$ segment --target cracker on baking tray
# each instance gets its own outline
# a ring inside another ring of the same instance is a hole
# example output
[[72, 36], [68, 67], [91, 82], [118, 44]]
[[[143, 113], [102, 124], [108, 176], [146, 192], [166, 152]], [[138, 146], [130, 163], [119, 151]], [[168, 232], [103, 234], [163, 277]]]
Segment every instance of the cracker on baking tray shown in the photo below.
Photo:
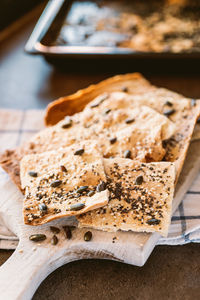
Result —
[[86, 227], [103, 230], [104, 231], [115, 231], [119, 230], [128, 231], [128, 230], [140, 232], [159, 232], [163, 237], [167, 235], [171, 217], [171, 210], [174, 191], [175, 169], [174, 164], [169, 162], [143, 163], [126, 159], [116, 158], [112, 159], [104, 159], [104, 165], [107, 178], [107, 187], [110, 193], [108, 205], [96, 210], [77, 216], [79, 223], [79, 227]]
[[25, 223], [31, 225], [39, 225], [61, 217], [76, 215], [108, 204], [108, 192], [105, 185], [106, 177], [101, 156], [94, 143], [84, 142], [66, 148], [62, 148], [56, 151], [51, 151], [40, 154], [26, 155], [21, 161], [20, 173], [22, 188], [25, 189], [25, 195], [23, 211]]

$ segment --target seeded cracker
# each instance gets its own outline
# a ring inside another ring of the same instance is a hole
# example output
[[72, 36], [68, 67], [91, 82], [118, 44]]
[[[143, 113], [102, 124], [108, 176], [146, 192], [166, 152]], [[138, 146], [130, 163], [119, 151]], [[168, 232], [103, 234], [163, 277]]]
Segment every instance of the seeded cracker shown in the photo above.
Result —
[[107, 231], [128, 230], [140, 232], [159, 232], [162, 236], [167, 236], [169, 226], [171, 217], [171, 210], [174, 191], [175, 169], [173, 163], [164, 162], [152, 163], [142, 163], [125, 159], [116, 158], [114, 159], [104, 159], [105, 170], [107, 177], [107, 187], [110, 193], [108, 205], [99, 209], [77, 216], [79, 223], [79, 227], [87, 227]]
[[100, 107], [98, 111], [89, 110], [85, 109], [79, 117], [80, 124], [90, 132], [89, 137], [98, 140], [98, 144], [102, 154], [105, 158], [118, 156], [120, 157], [124, 157], [124, 152], [129, 149], [131, 153], [130, 158], [146, 162], [147, 161], [161, 161], [166, 152], [162, 144], [163, 141], [171, 137], [175, 131], [175, 125], [169, 119], [147, 106], [142, 105], [131, 109], [122, 109], [110, 110], [110, 112], [105, 114], [105, 109]]
[[[22, 159], [20, 172], [22, 187], [25, 191], [24, 208], [24, 220], [26, 224], [35, 225], [39, 225], [61, 217], [76, 215], [108, 204], [108, 192], [106, 188], [98, 189], [106, 180], [102, 160], [100, 155], [93, 143], [86, 143], [76, 144], [71, 147], [61, 149], [54, 151], [33, 155], [27, 155]], [[76, 156], [76, 152], [81, 149], [85, 150], [80, 153]], [[37, 174], [37, 176], [32, 176], [32, 174]], [[91, 190], [94, 193], [91, 195]]]
[[[175, 163], [176, 171], [176, 181], [178, 180], [191, 139], [197, 119], [200, 114], [200, 100], [197, 100], [185, 98], [178, 94], [163, 88], [157, 88], [152, 86], [152, 88], [144, 87], [144, 94], [137, 94], [139, 95], [131, 94], [127, 95], [126, 93], [118, 92], [110, 93], [106, 100], [101, 103], [97, 108], [93, 108], [94, 114], [104, 111], [109, 108], [112, 111], [122, 109], [131, 111], [133, 109], [138, 106], [144, 105], [150, 107], [166, 117], [174, 123], [176, 129], [173, 135], [165, 141], [163, 145], [166, 150], [165, 161], [170, 161]], [[91, 109], [91, 105], [97, 101], [95, 99], [86, 106], [85, 110], [90, 111]], [[196, 134], [196, 138], [198, 138], [198, 134]]]
[[97, 84], [90, 85], [90, 86], [84, 89], [80, 90], [73, 94], [65, 97], [62, 97], [50, 103], [47, 108], [45, 119], [46, 125], [55, 125], [67, 115], [72, 115], [83, 110], [87, 103], [88, 103], [98, 96], [107, 93], [118, 91], [126, 91], [127, 94], [143, 94], [147, 91], [157, 89], [147, 81], [141, 74], [137, 73], [128, 73], [130, 74], [117, 75], [102, 81]]
[[[103, 156], [107, 157], [114, 156], [118, 156], [123, 157], [123, 153], [128, 149], [132, 152], [131, 158], [134, 159], [136, 158], [142, 161], [146, 161], [146, 157], [152, 161], [159, 161], [165, 156], [165, 149], [163, 148], [162, 141], [171, 137], [175, 130], [174, 124], [164, 116], [146, 106], [133, 108], [130, 112], [124, 109], [113, 111], [106, 115], [92, 111], [87, 114], [87, 110], [75, 115], [72, 119], [73, 124], [71, 128], [63, 131], [63, 125], [65, 124], [65, 120], [62, 121], [55, 126], [41, 132], [37, 135], [32, 140], [36, 145], [40, 144], [45, 151], [54, 149], [59, 146], [63, 147], [76, 141], [87, 140], [96, 140]], [[117, 138], [115, 142], [110, 141], [113, 137]], [[134, 120], [131, 123], [130, 120]]]
[[[84, 140], [96, 140], [103, 156], [108, 158], [114, 156], [125, 157], [125, 151], [130, 151], [130, 158], [142, 161], [158, 161], [162, 159], [166, 152], [163, 146], [163, 141], [171, 137], [175, 130], [175, 126], [169, 119], [150, 108], [144, 105], [130, 109], [117, 109], [105, 114], [103, 110], [98, 112], [92, 109], [88, 111], [87, 108], [82, 112], [77, 114], [72, 117], [68, 117], [54, 126], [44, 129], [34, 136], [31, 140], [20, 147], [13, 152], [8, 151], [5, 155], [3, 166], [6, 170], [14, 174], [13, 178], [19, 187], [20, 185], [19, 178], [19, 162], [24, 155], [34, 153], [40, 153], [57, 149], [61, 147], [65, 147]], [[104, 96], [104, 100], [107, 104], [107, 101]]]
[[[82, 110], [90, 101], [91, 106], [97, 100], [101, 100], [99, 106], [92, 108], [94, 114], [98, 111], [109, 115], [110, 105], [114, 105], [117, 98], [115, 91], [119, 93], [123, 100], [118, 108], [125, 109], [129, 111], [139, 105], [145, 105], [150, 107], [162, 114], [170, 109], [175, 109], [175, 113], [165, 116], [175, 123], [176, 127], [176, 133], [163, 145], [167, 153], [164, 159], [167, 161], [175, 162], [176, 168], [176, 181], [178, 180], [192, 135], [196, 121], [199, 115], [199, 101], [185, 98], [179, 94], [162, 88], [158, 88], [152, 85], [137, 72], [132, 74], [118, 75], [91, 86], [72, 95], [61, 98], [51, 103], [48, 107], [46, 115], [46, 123], [49, 125], [55, 124], [65, 116], [70, 115]], [[19, 175], [20, 171], [19, 166], [20, 161], [24, 155], [35, 153], [39, 153], [64, 146], [72, 145], [78, 139], [90, 135], [90, 132], [80, 126], [70, 126], [68, 120], [64, 129], [61, 125], [65, 120], [57, 125], [46, 129], [38, 134], [33, 138], [20, 147], [13, 150], [8, 150], [0, 155], [0, 164], [20, 189], [20, 180]], [[132, 102], [132, 106], [127, 108], [126, 102], [130, 104], [130, 99]], [[72, 118], [77, 121], [80, 115], [78, 114]], [[110, 135], [110, 139], [116, 138]], [[102, 101], [102, 94], [105, 100]], [[98, 98], [92, 101], [97, 95]], [[105, 94], [107, 94], [107, 99], [105, 99]], [[122, 94], [121, 91], [127, 91]]]

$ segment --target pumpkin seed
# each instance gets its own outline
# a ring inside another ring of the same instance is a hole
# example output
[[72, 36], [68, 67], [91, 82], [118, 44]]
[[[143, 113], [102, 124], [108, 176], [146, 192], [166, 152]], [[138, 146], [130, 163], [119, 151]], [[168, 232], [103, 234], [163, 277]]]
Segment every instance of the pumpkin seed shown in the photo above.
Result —
[[53, 235], [53, 236], [51, 240], [51, 244], [53, 245], [57, 245], [58, 241], [58, 239], [56, 235]]
[[117, 140], [117, 138], [115, 137], [113, 138], [112, 138], [108, 141], [110, 141], [110, 144], [114, 144]]
[[108, 114], [111, 110], [112, 109], [107, 108], [104, 112], [104, 114]]
[[175, 113], [175, 109], [169, 109], [165, 111], [164, 112], [163, 114], [166, 116], [169, 116]]
[[126, 125], [127, 124], [130, 124], [134, 122], [136, 120], [133, 118], [129, 118], [125, 120]]
[[150, 225], [156, 225], [160, 224], [160, 220], [153, 218], [149, 220], [146, 222]]
[[95, 108], [99, 106], [101, 104], [99, 103], [95, 103], [90, 106], [91, 108]]
[[72, 237], [71, 229], [70, 226], [63, 226], [64, 232], [64, 234], [67, 239], [71, 239]]
[[88, 186], [82, 186], [78, 188], [76, 192], [78, 193], [82, 193], [88, 189]]
[[67, 170], [65, 166], [63, 165], [60, 166], [62, 172], [67, 172]]
[[75, 155], [82, 155], [84, 153], [84, 149], [79, 149], [75, 151], [74, 154]]
[[91, 231], [87, 231], [84, 235], [84, 240], [87, 242], [91, 240], [92, 238], [92, 232]]
[[32, 177], [37, 177], [38, 175], [38, 173], [34, 171], [30, 171], [29, 170], [28, 175]]
[[141, 185], [143, 182], [143, 176], [141, 175], [137, 177], [135, 181], [136, 186], [137, 185]]
[[170, 101], [166, 101], [164, 105], [166, 105], [172, 107], [173, 105]]
[[38, 206], [40, 211], [45, 212], [47, 211], [47, 205], [44, 203], [40, 203]]
[[85, 204], [83, 203], [77, 203], [70, 206], [70, 211], [76, 211], [80, 210], [85, 207]]
[[46, 239], [46, 235], [44, 234], [34, 234], [29, 236], [29, 240], [36, 242], [45, 240]]
[[60, 229], [56, 227], [52, 226], [50, 226], [50, 230], [55, 234], [58, 234], [60, 231]]
[[128, 88], [125, 86], [121, 88], [121, 91], [127, 93], [128, 92]]
[[101, 183], [97, 185], [97, 189], [96, 187], [97, 192], [101, 192], [105, 190], [106, 188], [106, 184], [103, 180]]
[[124, 157], [127, 158], [131, 158], [131, 151], [130, 150], [126, 150], [124, 153]]
[[89, 191], [89, 193], [87, 194], [90, 198], [91, 197], [96, 193], [93, 191]]
[[65, 119], [65, 123], [63, 125], [62, 123], [62, 128], [65, 129], [70, 128], [72, 125], [72, 120], [70, 118], [66, 117]]
[[102, 102], [108, 98], [108, 96], [109, 95], [105, 94], [100, 96], [96, 99], [98, 101], [90, 106], [92, 108], [98, 107]]
[[56, 180], [52, 182], [51, 182], [50, 186], [53, 187], [57, 187], [61, 185], [62, 183], [62, 181], [60, 180]]

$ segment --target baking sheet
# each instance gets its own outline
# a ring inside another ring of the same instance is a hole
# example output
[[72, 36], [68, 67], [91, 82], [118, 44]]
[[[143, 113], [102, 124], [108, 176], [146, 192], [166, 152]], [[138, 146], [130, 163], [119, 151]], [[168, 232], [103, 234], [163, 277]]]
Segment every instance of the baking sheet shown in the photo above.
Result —
[[117, 47], [112, 45], [112, 42], [107, 46], [93, 46], [94, 43], [88, 44], [80, 43], [78, 44], [74, 39], [74, 46], [73, 43], [73, 38], [69, 44], [61, 43], [62, 32], [63, 28], [63, 24], [66, 24], [66, 17], [69, 11], [70, 13], [70, 8], [74, 1], [56, 0], [51, 0], [48, 4], [38, 22], [24, 49], [29, 53], [36, 54], [41, 54], [47, 57], [51, 56], [55, 57], [65, 57], [88, 58], [94, 57], [97, 58], [101, 57], [118, 58], [163, 58], [173, 58], [177, 59], [182, 58], [200, 58], [200, 52], [196, 51], [173, 53], [169, 51], [163, 52], [149, 52], [135, 51], [132, 49], [124, 47]]

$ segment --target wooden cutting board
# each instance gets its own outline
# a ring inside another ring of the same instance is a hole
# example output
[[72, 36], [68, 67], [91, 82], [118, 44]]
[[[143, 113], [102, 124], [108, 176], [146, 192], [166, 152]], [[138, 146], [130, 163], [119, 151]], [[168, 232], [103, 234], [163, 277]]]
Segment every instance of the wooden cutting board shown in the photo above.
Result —
[[[74, 224], [74, 218], [68, 219], [56, 220], [48, 224], [35, 227], [24, 225], [22, 215], [22, 205], [23, 197], [21, 193], [9, 179], [0, 184], [1, 199], [0, 206], [0, 213], [9, 229], [15, 233], [19, 238], [19, 243], [17, 248], [13, 254], [0, 269], [0, 299], [13, 300], [26, 300], [31, 299], [38, 286], [50, 273], [59, 267], [69, 262], [81, 259], [96, 258], [108, 259], [139, 266], [143, 266], [154, 248], [160, 236], [156, 233], [152, 234], [127, 232], [108, 233], [95, 230], [91, 230], [93, 234], [93, 239], [89, 242], [85, 242], [83, 237], [87, 229], [74, 229], [70, 240], [66, 239], [61, 226]], [[177, 208], [184, 195], [199, 172], [200, 162], [200, 141], [193, 141], [190, 146], [183, 170], [177, 185], [175, 196], [173, 203], [173, 212]], [[61, 232], [57, 235], [59, 240], [58, 244], [55, 246], [50, 243], [53, 233], [49, 230], [50, 224], [61, 228]], [[29, 236], [36, 233], [43, 233], [48, 237], [44, 242], [36, 243], [29, 241]], [[114, 244], [113, 237], [116, 237]]]

